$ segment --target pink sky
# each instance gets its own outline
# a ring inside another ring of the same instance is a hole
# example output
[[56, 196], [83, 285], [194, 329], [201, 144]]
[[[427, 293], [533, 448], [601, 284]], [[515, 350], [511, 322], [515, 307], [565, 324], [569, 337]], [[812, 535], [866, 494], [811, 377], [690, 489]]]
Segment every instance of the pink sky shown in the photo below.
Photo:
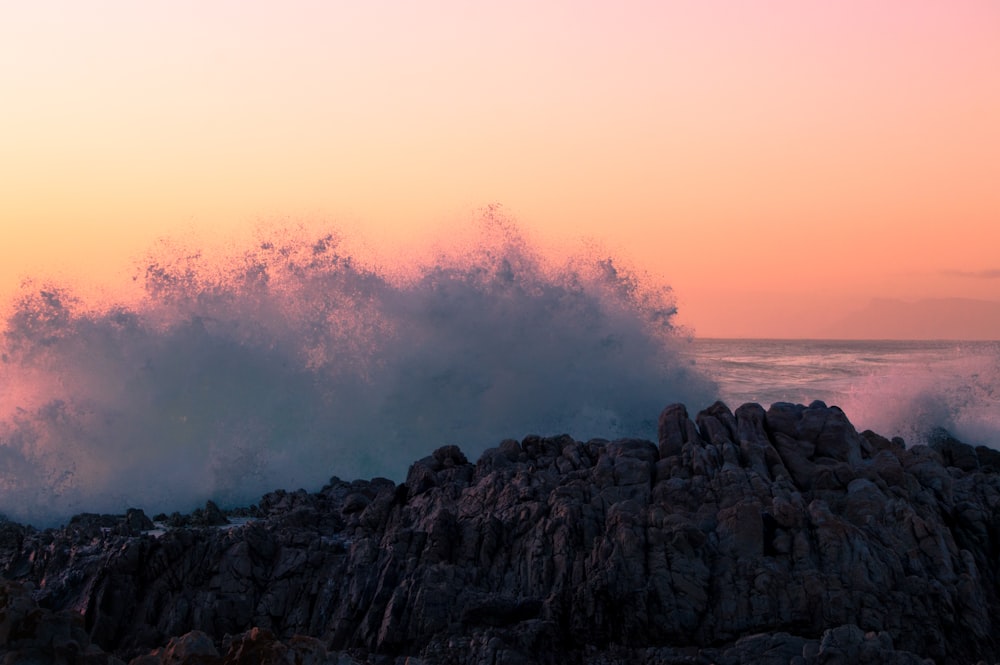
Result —
[[625, 257], [676, 289], [683, 321], [702, 336], [804, 336], [877, 298], [959, 297], [1000, 301], [1000, 4], [992, 0], [692, 2], [285, 2], [45, 2], [12, 4], [0, 23], [0, 231], [0, 298], [7, 302], [25, 277], [62, 277], [82, 290], [112, 287], [156, 238], [166, 235], [237, 234], [268, 220], [300, 220], [348, 228], [388, 254], [468, 218], [479, 207], [500, 202], [530, 235], [551, 248], [573, 245], [581, 236]]

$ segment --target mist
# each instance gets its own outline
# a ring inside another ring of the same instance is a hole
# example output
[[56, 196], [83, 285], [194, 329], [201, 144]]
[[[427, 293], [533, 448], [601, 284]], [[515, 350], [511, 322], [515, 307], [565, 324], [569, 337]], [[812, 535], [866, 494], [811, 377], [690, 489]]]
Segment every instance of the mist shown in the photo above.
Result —
[[144, 291], [138, 301], [84, 304], [67, 285], [46, 285], [21, 293], [5, 326], [0, 373], [0, 511], [10, 518], [39, 525], [55, 524], [78, 512], [119, 512], [130, 506], [154, 512], [192, 509], [210, 498], [224, 505], [247, 505], [272, 488], [318, 488], [332, 476], [403, 479], [409, 464], [443, 444], [457, 444], [471, 457], [506, 438], [567, 432], [578, 438], [655, 437], [657, 413], [669, 402], [708, 403], [716, 393], [714, 384], [695, 370], [683, 352], [684, 338], [672, 324], [676, 306], [669, 288], [649, 282], [604, 256], [579, 257], [558, 263], [541, 257], [508, 222], [481, 222], [472, 242], [443, 251], [431, 261], [381, 268], [349, 253], [338, 234], [263, 233], [246, 247], [232, 249], [222, 259], [161, 247], [147, 258], [135, 276]]

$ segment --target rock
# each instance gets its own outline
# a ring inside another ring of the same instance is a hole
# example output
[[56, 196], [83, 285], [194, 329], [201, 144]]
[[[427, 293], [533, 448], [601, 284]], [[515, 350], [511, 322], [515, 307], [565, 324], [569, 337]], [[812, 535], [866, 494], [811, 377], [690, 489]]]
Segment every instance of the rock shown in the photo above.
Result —
[[228, 524], [229, 520], [222, 511], [213, 501], [209, 500], [203, 509], [194, 511], [191, 522], [192, 525], [201, 526], [220, 526]]
[[442, 468], [452, 468], [456, 466], [465, 465], [469, 463], [466, 457], [457, 446], [452, 445], [441, 447], [435, 450], [432, 455]]
[[845, 462], [854, 465], [860, 462], [862, 449], [870, 446], [855, 430], [843, 412], [838, 407], [828, 407], [817, 400], [807, 407], [785, 403], [776, 403], [767, 411], [766, 418], [767, 425], [773, 433], [779, 433], [809, 448], [808, 459], [825, 458]]
[[658, 434], [660, 455], [665, 458], [681, 454], [684, 444], [695, 441], [701, 440], [694, 425], [690, 420], [685, 406], [681, 404], [674, 404], [664, 408], [659, 417]]
[[130, 665], [218, 665], [221, 661], [219, 653], [210, 637], [202, 631], [191, 631], [183, 635], [171, 638], [164, 648], [155, 650], [150, 654], [130, 661]]
[[154, 523], [145, 514], [141, 509], [130, 508], [126, 511], [125, 520], [125, 524], [129, 535], [137, 535], [143, 531], [153, 530], [155, 527]]
[[4, 663], [85, 663], [89, 665], [125, 665], [122, 661], [91, 643], [81, 615], [66, 609], [55, 612], [38, 606], [32, 595], [33, 585], [4, 580], [0, 585], [0, 657]]
[[577, 441], [566, 435], [505, 441], [472, 464], [457, 446], [444, 446], [412, 464], [405, 483], [333, 479], [318, 492], [276, 490], [240, 513], [250, 521], [221, 529], [202, 528], [226, 520], [216, 505], [167, 519], [174, 527], [154, 537], [143, 512], [131, 509], [125, 516], [80, 515], [63, 528], [43, 531], [0, 521], [0, 629], [0, 656], [8, 661], [130, 662], [134, 665], [249, 663], [423, 665], [439, 663], [795, 663], [880, 662], [1000, 662], [1000, 454], [949, 439], [911, 449], [871, 432], [858, 434], [841, 410], [816, 402], [804, 405], [712, 405], [691, 419], [684, 405], [670, 405], [661, 412], [657, 443], [633, 439]]
[[929, 437], [930, 447], [940, 454], [946, 466], [952, 466], [965, 471], [974, 471], [980, 469], [980, 460], [974, 447], [959, 441], [942, 428], [934, 428]]

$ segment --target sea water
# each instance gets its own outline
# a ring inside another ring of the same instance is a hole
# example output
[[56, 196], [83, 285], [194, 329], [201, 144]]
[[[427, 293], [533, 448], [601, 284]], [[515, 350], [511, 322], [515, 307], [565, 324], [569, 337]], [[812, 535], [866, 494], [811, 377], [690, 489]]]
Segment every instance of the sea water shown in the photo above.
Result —
[[966, 442], [1000, 448], [1000, 341], [800, 340], [745, 339], [694, 339], [690, 345], [690, 353], [698, 367], [717, 382], [719, 397], [733, 408], [749, 401], [767, 406], [779, 401], [807, 404], [816, 399], [842, 408], [858, 429], [870, 429], [886, 436], [901, 436], [910, 444], [924, 443], [930, 430], [940, 426]]

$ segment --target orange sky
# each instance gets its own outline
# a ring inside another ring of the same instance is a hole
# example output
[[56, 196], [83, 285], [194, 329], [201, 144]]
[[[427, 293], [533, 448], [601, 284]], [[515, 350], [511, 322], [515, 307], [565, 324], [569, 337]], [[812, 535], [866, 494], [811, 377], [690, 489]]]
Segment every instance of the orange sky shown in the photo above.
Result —
[[465, 218], [485, 204], [501, 203], [532, 237], [554, 246], [590, 238], [674, 286], [684, 322], [704, 336], [805, 336], [872, 298], [962, 297], [1000, 299], [1000, 4], [993, 0], [844, 0], [609, 2], [141, 2], [12, 2], [0, 22], [0, 298], [8, 302], [23, 277], [58, 275], [82, 288], [111, 288], [158, 236], [238, 232], [269, 220], [302, 220], [348, 227], [379, 247], [398, 248]]

